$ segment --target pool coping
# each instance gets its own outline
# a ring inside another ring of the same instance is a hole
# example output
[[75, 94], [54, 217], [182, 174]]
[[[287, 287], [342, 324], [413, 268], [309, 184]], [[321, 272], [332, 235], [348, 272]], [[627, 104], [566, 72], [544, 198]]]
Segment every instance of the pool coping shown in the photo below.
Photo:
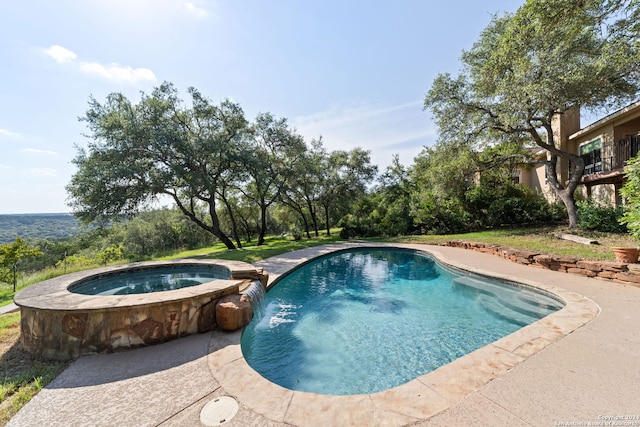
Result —
[[[140, 262], [99, 268], [72, 273], [47, 280], [21, 290], [16, 295], [14, 299], [15, 304], [19, 307], [49, 311], [67, 311], [108, 310], [129, 307], [156, 305], [166, 302], [187, 299], [196, 295], [213, 292], [219, 292], [227, 290], [236, 294], [244, 278], [256, 277], [250, 275], [257, 270], [251, 265], [240, 261], [181, 259], [181, 260]], [[184, 266], [220, 266], [228, 269], [232, 279], [216, 279], [197, 286], [159, 292], [121, 295], [87, 295], [73, 292], [69, 290], [69, 286], [93, 277], [98, 277], [117, 273], [125, 270], [169, 267], [177, 264]]]
[[351, 243], [321, 247], [307, 251], [311, 256], [307, 257], [299, 255], [284, 265], [276, 272], [270, 272], [269, 283], [273, 283], [279, 276], [318, 256], [350, 248], [377, 247], [408, 248], [431, 254], [440, 262], [459, 269], [537, 288], [560, 297], [566, 304], [564, 308], [513, 333], [398, 387], [372, 394], [345, 396], [331, 396], [286, 389], [263, 378], [246, 363], [240, 347], [241, 332], [227, 333], [214, 330], [207, 362], [213, 376], [227, 393], [236, 397], [241, 403], [257, 413], [274, 421], [296, 425], [334, 424], [340, 425], [405, 425], [427, 419], [453, 406], [491, 381], [507, 372], [550, 345], [595, 319], [600, 312], [600, 307], [590, 299], [576, 293], [535, 281], [468, 267], [464, 263], [449, 259], [434, 247], [414, 244], [394, 244]]

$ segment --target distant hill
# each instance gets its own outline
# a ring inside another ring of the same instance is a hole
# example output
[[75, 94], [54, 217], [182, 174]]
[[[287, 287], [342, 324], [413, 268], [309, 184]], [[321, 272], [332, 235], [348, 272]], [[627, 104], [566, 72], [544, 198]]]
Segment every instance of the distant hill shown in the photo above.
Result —
[[67, 238], [78, 234], [82, 227], [80, 223], [73, 215], [66, 213], [52, 213], [50, 214], [14, 214], [0, 215], [0, 244], [9, 243], [14, 241], [18, 237], [28, 240], [50, 238], [54, 239], [63, 238]]

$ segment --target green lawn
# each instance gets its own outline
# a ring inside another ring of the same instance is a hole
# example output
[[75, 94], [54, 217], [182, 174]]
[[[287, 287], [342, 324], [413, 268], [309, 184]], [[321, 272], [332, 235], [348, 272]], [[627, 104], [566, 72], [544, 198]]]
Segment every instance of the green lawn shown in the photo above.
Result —
[[317, 238], [300, 240], [291, 240], [286, 238], [278, 237], [268, 238], [264, 246], [247, 245], [241, 249], [228, 251], [223, 247], [219, 247], [207, 248], [204, 250], [181, 252], [162, 259], [182, 258], [191, 257], [209, 259], [223, 259], [241, 261], [251, 263], [284, 253], [294, 251], [300, 249], [341, 241], [337, 232], [333, 235], [328, 237], [322, 236]]
[[[569, 256], [589, 260], [596, 260], [613, 261], [615, 258], [610, 248], [614, 246], [638, 246], [638, 242], [631, 239], [629, 235], [609, 233], [585, 232], [577, 230], [569, 230], [563, 227], [541, 227], [537, 228], [502, 229], [451, 235], [433, 235], [405, 236], [386, 240], [386, 241], [407, 242], [430, 244], [439, 244], [452, 240], [458, 240], [487, 243], [521, 249], [536, 251], [550, 255]], [[570, 233], [598, 241], [599, 244], [586, 245], [566, 240], [561, 240], [553, 235], [560, 233]]]

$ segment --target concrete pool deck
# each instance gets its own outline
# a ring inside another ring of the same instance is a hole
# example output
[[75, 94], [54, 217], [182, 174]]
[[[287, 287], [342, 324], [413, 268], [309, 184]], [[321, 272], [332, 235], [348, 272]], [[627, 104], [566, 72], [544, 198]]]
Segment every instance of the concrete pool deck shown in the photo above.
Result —
[[[9, 426], [47, 425], [52, 426], [157, 426], [200, 426], [200, 410], [215, 397], [230, 395], [240, 400], [239, 413], [225, 425], [235, 426], [326, 425], [410, 425], [431, 426], [488, 425], [558, 426], [562, 423], [589, 423], [626, 422], [640, 424], [640, 309], [640, 288], [597, 279], [523, 266], [498, 257], [457, 248], [416, 245], [400, 245], [424, 249], [450, 264], [486, 274], [565, 290], [582, 309], [574, 312], [562, 310], [554, 320], [544, 319], [529, 327], [528, 336], [509, 336], [405, 385], [379, 394], [336, 397], [289, 391], [268, 382], [247, 367], [239, 352], [239, 334], [208, 333], [126, 352], [82, 357], [45, 388], [9, 422]], [[253, 264], [270, 272], [270, 280], [310, 258], [347, 245], [327, 245], [286, 254]]]

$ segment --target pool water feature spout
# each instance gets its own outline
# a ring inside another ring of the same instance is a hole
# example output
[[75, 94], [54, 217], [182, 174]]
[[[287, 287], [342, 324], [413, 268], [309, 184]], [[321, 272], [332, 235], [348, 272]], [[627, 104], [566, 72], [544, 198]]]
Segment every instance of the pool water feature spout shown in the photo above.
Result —
[[255, 280], [243, 293], [249, 298], [253, 312], [253, 317], [257, 316], [261, 317], [264, 316], [266, 295], [266, 292], [262, 284], [259, 280]]

